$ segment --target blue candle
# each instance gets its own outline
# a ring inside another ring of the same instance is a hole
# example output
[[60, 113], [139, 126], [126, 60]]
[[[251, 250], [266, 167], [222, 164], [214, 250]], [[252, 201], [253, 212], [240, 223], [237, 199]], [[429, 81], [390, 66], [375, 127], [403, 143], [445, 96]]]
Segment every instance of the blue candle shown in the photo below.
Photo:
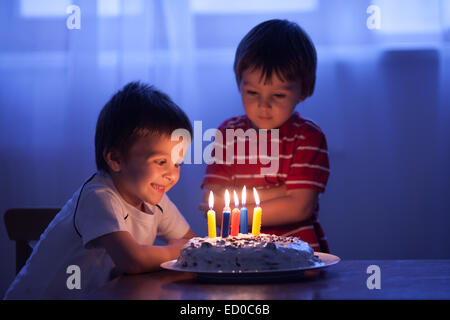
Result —
[[243, 188], [241, 198], [242, 196], [242, 207], [240, 210], [240, 233], [245, 234], [249, 233], [248, 232], [248, 211], [246, 207], [245, 208], [246, 200], [246, 187], [244, 186]]
[[230, 204], [230, 197], [229, 192], [226, 188], [225, 195], [225, 207], [223, 211], [222, 225], [221, 228], [221, 237], [225, 238], [229, 236], [230, 222], [230, 220], [231, 210], [229, 206]]
[[222, 226], [221, 233], [221, 237], [225, 238], [229, 236], [230, 220], [230, 214], [232, 214], [228, 211], [224, 211], [223, 214]]
[[248, 212], [247, 208], [243, 207], [240, 210], [240, 233], [245, 234], [249, 233], [248, 232], [248, 219], [247, 214], [248, 216]]

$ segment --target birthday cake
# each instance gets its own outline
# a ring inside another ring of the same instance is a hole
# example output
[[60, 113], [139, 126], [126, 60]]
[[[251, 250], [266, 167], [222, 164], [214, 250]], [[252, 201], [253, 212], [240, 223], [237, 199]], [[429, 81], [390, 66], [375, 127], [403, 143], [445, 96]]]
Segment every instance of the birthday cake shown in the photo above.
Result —
[[254, 236], [251, 234], [242, 234], [240, 232], [238, 236], [221, 237], [209, 238], [193, 237], [181, 250], [180, 254], [174, 266], [191, 271], [216, 272], [234, 272], [284, 270], [304, 268], [319, 266], [324, 264], [314, 253], [313, 249], [305, 242], [295, 237], [284, 237], [275, 235], [261, 234]]

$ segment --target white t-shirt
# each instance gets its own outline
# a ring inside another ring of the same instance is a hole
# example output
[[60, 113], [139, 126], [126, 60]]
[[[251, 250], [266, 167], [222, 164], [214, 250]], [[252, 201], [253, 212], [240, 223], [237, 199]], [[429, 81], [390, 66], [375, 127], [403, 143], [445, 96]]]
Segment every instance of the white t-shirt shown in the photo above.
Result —
[[[90, 241], [106, 234], [119, 231], [128, 231], [139, 244], [152, 245], [157, 235], [169, 240], [182, 238], [189, 229], [189, 225], [175, 206], [165, 194], [158, 206], [144, 203], [145, 213], [139, 210], [126, 202], [120, 195], [115, 187], [111, 178], [107, 173], [100, 171], [83, 187], [78, 203], [78, 207], [74, 216], [75, 209], [81, 188], [75, 192], [73, 196], [55, 217], [41, 236], [31, 255], [5, 294], [5, 299], [72, 299], [77, 298], [105, 284], [110, 278], [111, 271], [114, 266], [113, 261], [103, 248], [96, 248], [91, 245]], [[81, 283], [81, 289], [68, 289], [76, 283], [74, 269], [67, 269], [72, 265], [78, 266]]]

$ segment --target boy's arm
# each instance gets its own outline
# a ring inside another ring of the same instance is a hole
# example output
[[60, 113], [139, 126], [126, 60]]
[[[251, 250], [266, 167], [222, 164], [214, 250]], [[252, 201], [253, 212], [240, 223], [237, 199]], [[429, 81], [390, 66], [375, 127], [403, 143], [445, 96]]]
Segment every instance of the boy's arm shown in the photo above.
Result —
[[[209, 184], [205, 184], [203, 190], [202, 202], [199, 206], [200, 210], [206, 213], [209, 209], [208, 203], [210, 191], [213, 191], [214, 197], [214, 207], [213, 209], [216, 213], [216, 226], [219, 227], [221, 226], [222, 216], [222, 212], [224, 208], [224, 195], [226, 187], [221, 185]], [[206, 214], [205, 217], [206, 219]]]
[[313, 212], [317, 205], [319, 192], [324, 192], [325, 187], [329, 176], [329, 168], [328, 149], [325, 135], [313, 125], [304, 128], [303, 134], [304, 139], [298, 140], [287, 175], [287, 179], [284, 184], [285, 192], [282, 190], [274, 190], [273, 194], [274, 198], [266, 201], [262, 196], [262, 225], [274, 226], [304, 221], [311, 218]]
[[[217, 213], [218, 210], [222, 211], [224, 207], [224, 195], [226, 187], [222, 186], [223, 185], [206, 184], [203, 191], [202, 202], [199, 207], [200, 210], [205, 211], [209, 210], [208, 202], [210, 190], [214, 192], [214, 209]], [[286, 189], [285, 185], [276, 187], [257, 190], [258, 194], [260, 197], [261, 201], [269, 200], [286, 196]], [[246, 205], [254, 203], [253, 195], [253, 191], [251, 188], [247, 188], [247, 201]], [[234, 203], [233, 192], [234, 188], [228, 188], [231, 198], [230, 205], [232, 209], [234, 207]], [[241, 195], [242, 191], [242, 188], [238, 188], [236, 191], [239, 197], [239, 202], [242, 201]], [[243, 204], [240, 202], [240, 207]]]
[[[261, 199], [262, 214], [261, 220], [262, 226], [274, 226], [300, 222], [309, 219], [311, 216], [317, 203], [319, 191], [311, 189], [295, 189], [293, 190], [285, 190], [284, 194], [278, 190], [274, 192], [279, 194], [279, 196], [266, 200]], [[253, 210], [255, 206], [254, 202], [247, 205], [248, 211], [248, 220], [250, 225], [252, 222], [253, 214]]]
[[[318, 197], [318, 191], [311, 189], [302, 189], [286, 190], [285, 184], [281, 186], [267, 189], [261, 189], [257, 190], [261, 200], [261, 206], [263, 209], [262, 220], [262, 224], [266, 226], [272, 226], [300, 222], [310, 218], [316, 205]], [[203, 202], [200, 206], [201, 211], [206, 211], [209, 209], [207, 204], [210, 190], [212, 190], [215, 196], [214, 203], [214, 209], [216, 213], [216, 225], [221, 226], [222, 213], [224, 206], [224, 195], [225, 187], [217, 185], [208, 184], [204, 186], [203, 197]], [[252, 189], [248, 188], [247, 193], [248, 222], [251, 226], [253, 215], [253, 208], [255, 207]], [[236, 190], [239, 196], [241, 195], [241, 190]], [[233, 208], [233, 199], [230, 206]], [[232, 195], [232, 189], [230, 188], [231, 193]]]
[[[119, 272], [131, 274], [148, 272], [158, 270], [162, 262], [175, 259], [177, 258], [183, 245], [187, 242], [187, 238], [172, 240], [170, 244], [165, 246], [142, 245], [136, 242], [129, 232], [125, 231], [119, 231], [104, 235], [96, 239], [92, 240], [93, 245], [103, 247], [111, 257]], [[188, 236], [191, 230], [184, 236]]]
[[[186, 233], [181, 239], [185, 239], [189, 240], [190, 239], [196, 236], [190, 228], [189, 229]], [[172, 239], [168, 241], [168, 244], [172, 244], [175, 243], [180, 240], [180, 239]]]
[[[221, 185], [211, 184], [206, 184], [203, 189], [202, 202], [199, 206], [199, 210], [205, 211], [209, 210], [209, 206], [208, 204], [210, 191], [213, 191], [214, 197], [214, 208], [215, 212], [222, 211], [224, 207], [224, 195], [225, 191], [227, 188]], [[232, 201], [234, 201], [233, 198], [233, 189], [229, 188], [228, 189], [230, 192], [230, 196]]]

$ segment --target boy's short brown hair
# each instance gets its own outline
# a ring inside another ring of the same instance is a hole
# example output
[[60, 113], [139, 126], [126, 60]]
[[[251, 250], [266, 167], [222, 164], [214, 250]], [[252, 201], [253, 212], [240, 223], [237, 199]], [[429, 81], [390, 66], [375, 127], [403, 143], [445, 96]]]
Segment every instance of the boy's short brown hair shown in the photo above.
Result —
[[235, 55], [234, 70], [238, 87], [242, 78], [242, 73], [249, 68], [253, 70], [261, 69], [263, 81], [270, 81], [274, 71], [280, 79], [290, 81], [300, 81], [302, 88], [302, 100], [312, 95], [314, 90], [316, 75], [317, 57], [315, 48], [311, 40], [304, 30], [296, 23], [285, 20], [274, 19], [262, 23], [256, 26], [248, 33], [244, 37], [239, 44]]
[[167, 95], [156, 89], [152, 86], [138, 82], [131, 82], [122, 89], [117, 92], [106, 104], [101, 111], [97, 121], [95, 139], [95, 158], [98, 171], [99, 170], [109, 171], [109, 167], [104, 158], [104, 154], [112, 149], [118, 150], [122, 155], [126, 157], [132, 145], [140, 137], [150, 134], [154, 134], [170, 137], [173, 131], [180, 128], [188, 130], [192, 136], [192, 126], [187, 116]]

